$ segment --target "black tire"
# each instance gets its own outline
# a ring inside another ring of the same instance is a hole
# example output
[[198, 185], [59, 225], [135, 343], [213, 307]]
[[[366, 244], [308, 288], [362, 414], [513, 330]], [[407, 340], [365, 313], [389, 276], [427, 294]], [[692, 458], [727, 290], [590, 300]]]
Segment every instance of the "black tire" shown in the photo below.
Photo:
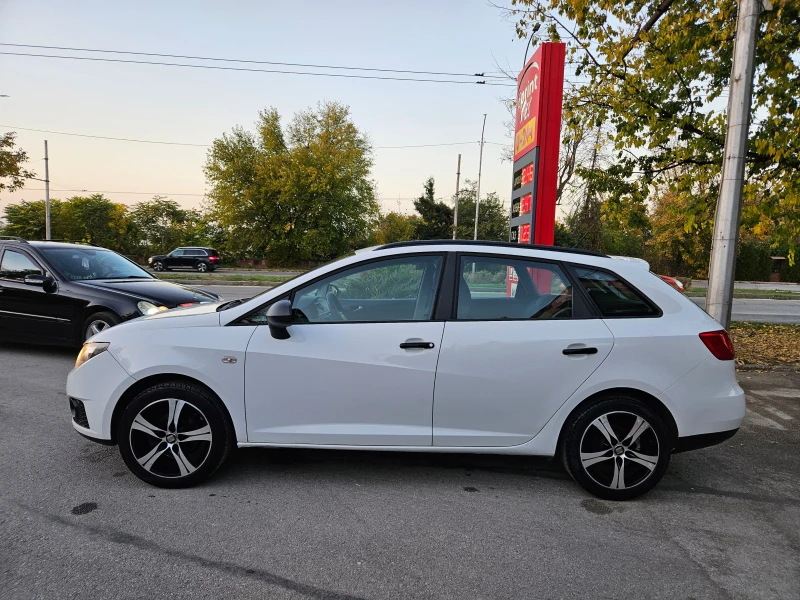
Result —
[[[235, 433], [231, 422], [216, 397], [203, 387], [186, 382], [175, 381], [156, 384], [137, 395], [125, 409], [119, 421], [117, 435], [121, 456], [130, 470], [138, 477], [151, 485], [167, 488], [180, 488], [195, 485], [209, 478], [224, 462], [235, 445]], [[178, 414], [177, 428], [173, 430], [167, 421], [171, 402], [184, 402]], [[197, 437], [206, 437], [206, 428], [210, 439], [192, 441], [185, 435], [185, 431], [202, 432]], [[155, 433], [145, 433], [140, 425], [142, 417]], [[166, 442], [178, 439], [170, 444]]]
[[669, 463], [672, 444], [670, 436], [661, 418], [641, 401], [624, 394], [603, 399], [576, 414], [566, 423], [561, 452], [561, 458], [566, 469], [579, 484], [594, 495], [607, 500], [627, 500], [643, 495], [654, 487], [664, 475]]
[[159, 261], [155, 261], [152, 266], [154, 270], [159, 272], [162, 271], [166, 270], [164, 265], [163, 262]]
[[81, 344], [97, 333], [114, 326], [121, 322], [121, 318], [113, 312], [107, 311], [92, 313], [84, 322], [81, 331]]
[[198, 272], [203, 273], [207, 272], [209, 270], [209, 266], [208, 263], [199, 260], [195, 266], [195, 268]]

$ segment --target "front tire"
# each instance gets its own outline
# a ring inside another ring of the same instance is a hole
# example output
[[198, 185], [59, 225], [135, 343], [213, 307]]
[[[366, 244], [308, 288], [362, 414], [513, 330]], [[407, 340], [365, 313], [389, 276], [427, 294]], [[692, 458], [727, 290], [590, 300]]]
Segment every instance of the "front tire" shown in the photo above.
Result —
[[236, 443], [233, 427], [218, 400], [202, 387], [186, 382], [174, 381], [157, 384], [138, 394], [126, 408], [119, 422], [117, 436], [121, 456], [130, 470], [146, 483], [165, 488], [176, 488], [192, 486], [209, 478], [223, 463]]
[[162, 261], [155, 261], [153, 264], [153, 269], [158, 272], [161, 272], [165, 270], [165, 267]]
[[82, 333], [82, 343], [95, 335], [103, 331], [120, 323], [121, 319], [115, 313], [108, 311], [102, 311], [90, 315], [83, 324]]
[[635, 498], [651, 490], [660, 480], [668, 467], [672, 445], [666, 428], [661, 418], [642, 402], [634, 398], [621, 395], [602, 400], [577, 414], [567, 423], [562, 448], [562, 459], [565, 467], [572, 477], [590, 493], [607, 500], [625, 500]]

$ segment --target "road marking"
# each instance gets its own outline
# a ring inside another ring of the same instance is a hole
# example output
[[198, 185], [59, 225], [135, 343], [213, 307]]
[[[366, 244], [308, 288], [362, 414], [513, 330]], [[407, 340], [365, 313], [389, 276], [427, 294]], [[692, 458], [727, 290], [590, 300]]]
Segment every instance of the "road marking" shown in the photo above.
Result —
[[784, 430], [786, 429], [783, 425], [748, 408], [746, 410], [747, 418], [746, 420], [749, 424], [759, 426], [780, 430]]
[[765, 409], [773, 414], [778, 417], [784, 420], [793, 420], [793, 417], [782, 411], [773, 407], [768, 406], [764, 406]]
[[752, 392], [760, 396], [768, 396], [790, 398], [800, 398], [800, 390], [795, 389], [791, 388], [775, 388], [777, 389], [765, 390], [752, 390]]

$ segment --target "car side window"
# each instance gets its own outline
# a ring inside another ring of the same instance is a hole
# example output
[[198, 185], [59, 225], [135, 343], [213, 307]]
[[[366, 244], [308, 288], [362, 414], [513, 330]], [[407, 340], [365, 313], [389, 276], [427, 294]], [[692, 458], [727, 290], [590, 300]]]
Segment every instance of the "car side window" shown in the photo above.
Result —
[[457, 320], [494, 320], [513, 319], [536, 320], [567, 319], [573, 316], [572, 284], [557, 265], [529, 260], [489, 256], [462, 256], [460, 261], [457, 312]]
[[168, 256], [173, 257], [180, 257], [185, 255], [185, 251], [181, 249], [176, 249], [171, 252]]
[[441, 273], [442, 256], [410, 255], [404, 257], [359, 265], [313, 283], [295, 292], [293, 302], [293, 319], [295, 323], [362, 322], [388, 322], [429, 320], [432, 316], [435, 298]]
[[206, 256], [205, 252], [201, 250], [188, 250], [187, 249], [186, 254], [190, 256]]
[[581, 283], [599, 310], [603, 317], [639, 317], [658, 316], [658, 311], [641, 296], [616, 276], [611, 273], [588, 267], [578, 267], [575, 271]]
[[0, 278], [14, 280], [23, 280], [25, 276], [33, 274], [42, 275], [44, 274], [40, 268], [29, 258], [24, 254], [10, 250], [6, 250], [3, 255], [0, 264]]

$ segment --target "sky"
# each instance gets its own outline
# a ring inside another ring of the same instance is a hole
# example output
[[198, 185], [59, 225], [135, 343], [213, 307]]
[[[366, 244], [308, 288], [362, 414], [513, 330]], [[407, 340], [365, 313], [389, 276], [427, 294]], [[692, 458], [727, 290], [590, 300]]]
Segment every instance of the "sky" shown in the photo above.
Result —
[[[509, 202], [512, 166], [501, 160], [502, 144], [511, 143], [506, 125], [511, 117], [501, 101], [514, 95], [513, 87], [357, 79], [242, 72], [12, 56], [2, 52], [95, 56], [190, 63], [196, 61], [96, 54], [0, 46], [0, 95], [0, 131], [17, 130], [19, 146], [29, 153], [29, 167], [44, 179], [43, 142], [48, 139], [52, 198], [65, 198], [79, 193], [69, 189], [105, 191], [110, 199], [132, 205], [156, 193], [169, 196], [187, 207], [198, 207], [207, 188], [202, 169], [207, 148], [133, 143], [27, 131], [22, 128], [112, 137], [206, 144], [238, 124], [251, 130], [259, 110], [273, 105], [287, 122], [293, 114], [327, 100], [350, 105], [354, 122], [369, 137], [375, 148], [373, 175], [383, 209], [409, 212], [427, 177], [435, 177], [437, 197], [450, 198], [455, 190], [457, 155], [462, 154], [461, 179], [477, 179], [482, 117], [487, 116], [481, 188]], [[468, 73], [497, 71], [497, 64], [515, 71], [522, 66], [527, 43], [516, 38], [513, 24], [485, 0], [406, 0], [399, 2], [349, 0], [290, 2], [231, 0], [227, 2], [49, 0], [0, 0], [0, 43], [10, 43], [391, 69]], [[31, 180], [22, 191], [0, 197], [0, 209], [11, 202], [44, 198], [43, 183]], [[461, 145], [398, 149], [383, 146], [466, 143]], [[443, 79], [467, 78], [418, 76]]]

